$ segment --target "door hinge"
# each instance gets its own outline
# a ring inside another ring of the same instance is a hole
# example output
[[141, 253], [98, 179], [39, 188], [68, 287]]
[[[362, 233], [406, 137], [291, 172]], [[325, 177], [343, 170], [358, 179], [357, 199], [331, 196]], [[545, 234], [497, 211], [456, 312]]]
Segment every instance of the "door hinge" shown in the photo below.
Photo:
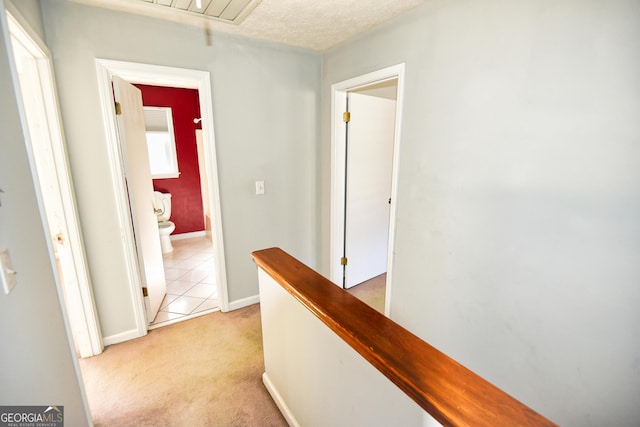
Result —
[[116, 101], [115, 104], [115, 109], [116, 115], [120, 115], [122, 114], [121, 105], [120, 103]]
[[143, 297], [148, 297], [148, 288], [146, 287], [142, 287], [142, 291]]
[[350, 122], [350, 118], [351, 118], [350, 112], [344, 112], [343, 115], [343, 121], [346, 123]]
[[342, 257], [340, 261], [340, 262], [342, 266], [346, 266], [348, 264], [348, 260], [347, 257]]

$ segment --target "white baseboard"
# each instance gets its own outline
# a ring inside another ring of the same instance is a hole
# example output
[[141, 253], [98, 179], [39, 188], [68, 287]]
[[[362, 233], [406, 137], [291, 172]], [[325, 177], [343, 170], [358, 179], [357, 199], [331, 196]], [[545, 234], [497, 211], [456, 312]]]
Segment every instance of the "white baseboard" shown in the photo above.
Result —
[[119, 343], [138, 338], [142, 336], [137, 329], [133, 329], [121, 333], [109, 336], [103, 337], [103, 346], [111, 345]]
[[185, 239], [197, 237], [206, 237], [206, 231], [202, 231], [190, 232], [170, 235], [170, 241]]
[[267, 390], [276, 404], [285, 419], [290, 427], [299, 427], [300, 425], [295, 418], [293, 414], [282, 397], [273, 384], [269, 378], [266, 372], [262, 376], [263, 382]]
[[229, 303], [228, 306], [228, 310], [231, 311], [246, 307], [260, 302], [260, 298], [258, 294], [253, 296], [234, 301]]

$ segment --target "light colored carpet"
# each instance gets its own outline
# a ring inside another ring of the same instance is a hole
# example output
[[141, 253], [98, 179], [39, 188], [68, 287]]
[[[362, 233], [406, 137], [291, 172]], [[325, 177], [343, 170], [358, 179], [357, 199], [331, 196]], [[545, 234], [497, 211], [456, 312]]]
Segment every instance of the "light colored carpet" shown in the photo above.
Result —
[[218, 312], [150, 331], [148, 335], [138, 339], [107, 347], [103, 354], [79, 361], [95, 426], [283, 426], [287, 425], [262, 383], [261, 376], [264, 371], [259, 304], [227, 313]]
[[384, 314], [386, 285], [386, 273], [383, 274], [368, 280], [349, 289], [347, 291], [379, 312]]

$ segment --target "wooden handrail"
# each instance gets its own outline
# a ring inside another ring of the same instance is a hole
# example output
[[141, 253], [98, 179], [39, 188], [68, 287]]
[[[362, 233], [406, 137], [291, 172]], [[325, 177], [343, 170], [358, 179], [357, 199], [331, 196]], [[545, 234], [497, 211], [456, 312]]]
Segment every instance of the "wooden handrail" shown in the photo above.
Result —
[[471, 371], [347, 292], [339, 288], [323, 276], [278, 248], [271, 248], [251, 253], [257, 265], [261, 268], [340, 337], [444, 426], [554, 426], [555, 424]]

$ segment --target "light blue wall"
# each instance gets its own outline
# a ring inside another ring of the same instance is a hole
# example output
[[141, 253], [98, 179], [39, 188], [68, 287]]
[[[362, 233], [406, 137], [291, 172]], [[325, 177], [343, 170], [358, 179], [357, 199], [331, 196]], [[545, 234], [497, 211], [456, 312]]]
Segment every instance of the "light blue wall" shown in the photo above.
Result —
[[[420, 9], [330, 51], [321, 58], [318, 54], [219, 34], [208, 47], [200, 29], [54, 0], [43, 2], [47, 42], [54, 55], [64, 123], [93, 283], [105, 336], [133, 328], [132, 313], [127, 309], [123, 251], [115, 229], [113, 195], [98, 101], [94, 58], [99, 57], [211, 71], [228, 274], [231, 301], [257, 293], [255, 269], [247, 253], [260, 247], [280, 246], [313, 267], [318, 249], [323, 270], [328, 268], [328, 238], [330, 151], [330, 84], [403, 61], [408, 64], [400, 161], [392, 314], [397, 321], [500, 387], [561, 425], [634, 425], [639, 418], [640, 339], [636, 331], [640, 320], [640, 167], [640, 57], [640, 4], [634, 0], [493, 1], [432, 0]], [[2, 103], [1, 124], [0, 187], [6, 191], [0, 211], [0, 246], [9, 246], [22, 279], [14, 294], [0, 298], [1, 341], [14, 343], [16, 352], [1, 351], [2, 384], [20, 384], [12, 395], [47, 400], [58, 397], [74, 409], [75, 426], [84, 423], [80, 398], [66, 339], [14, 102]], [[0, 82], [3, 94], [12, 93], [5, 52], [0, 52]], [[263, 198], [252, 195], [254, 180], [265, 179], [267, 192]], [[41, 374], [57, 388], [35, 384]], [[320, 95], [324, 98], [321, 121], [317, 118]], [[20, 334], [5, 325], [21, 324]], [[318, 122], [323, 136], [317, 145]]]
[[41, 40], [45, 40], [44, 26], [41, 14], [40, 0], [5, 0], [5, 4], [12, 4], [17, 9], [19, 14], [28, 22], [31, 28], [38, 36]]
[[330, 152], [330, 84], [405, 61], [406, 81], [400, 157], [399, 183], [391, 309], [393, 318], [441, 350], [559, 424], [575, 426], [636, 425], [640, 417], [640, 333], [640, 67], [640, 2], [626, 0], [494, 1], [433, 0], [413, 12], [324, 54], [321, 171], [322, 265], [328, 271]]
[[[0, 247], [9, 249], [11, 259], [17, 274], [17, 287], [7, 296], [0, 290], [0, 405], [63, 405], [66, 425], [81, 426], [89, 424], [76, 374], [77, 367], [67, 334], [42, 224], [18, 111], [18, 106], [8, 61], [6, 22], [2, 16], [0, 22], [0, 92], [2, 96], [0, 107], [0, 188], [4, 190], [0, 195]], [[0, 0], [0, 14], [4, 14], [4, 3]], [[29, 22], [34, 28], [38, 26], [38, 22]]]
[[[103, 58], [209, 71], [212, 79], [213, 105], [229, 294], [231, 303], [258, 294], [256, 271], [249, 255], [251, 251], [271, 246], [280, 246], [305, 262], [315, 265], [316, 219], [315, 195], [316, 183], [315, 152], [317, 148], [321, 59], [318, 53], [237, 37], [214, 34], [211, 46], [207, 46], [203, 29], [57, 0], [42, 2], [48, 44], [53, 53], [63, 119], [95, 296], [104, 336], [113, 336], [134, 328], [121, 239], [117, 230], [115, 204], [98, 95], [95, 58]], [[255, 180], [265, 180], [265, 196], [255, 196]]]

